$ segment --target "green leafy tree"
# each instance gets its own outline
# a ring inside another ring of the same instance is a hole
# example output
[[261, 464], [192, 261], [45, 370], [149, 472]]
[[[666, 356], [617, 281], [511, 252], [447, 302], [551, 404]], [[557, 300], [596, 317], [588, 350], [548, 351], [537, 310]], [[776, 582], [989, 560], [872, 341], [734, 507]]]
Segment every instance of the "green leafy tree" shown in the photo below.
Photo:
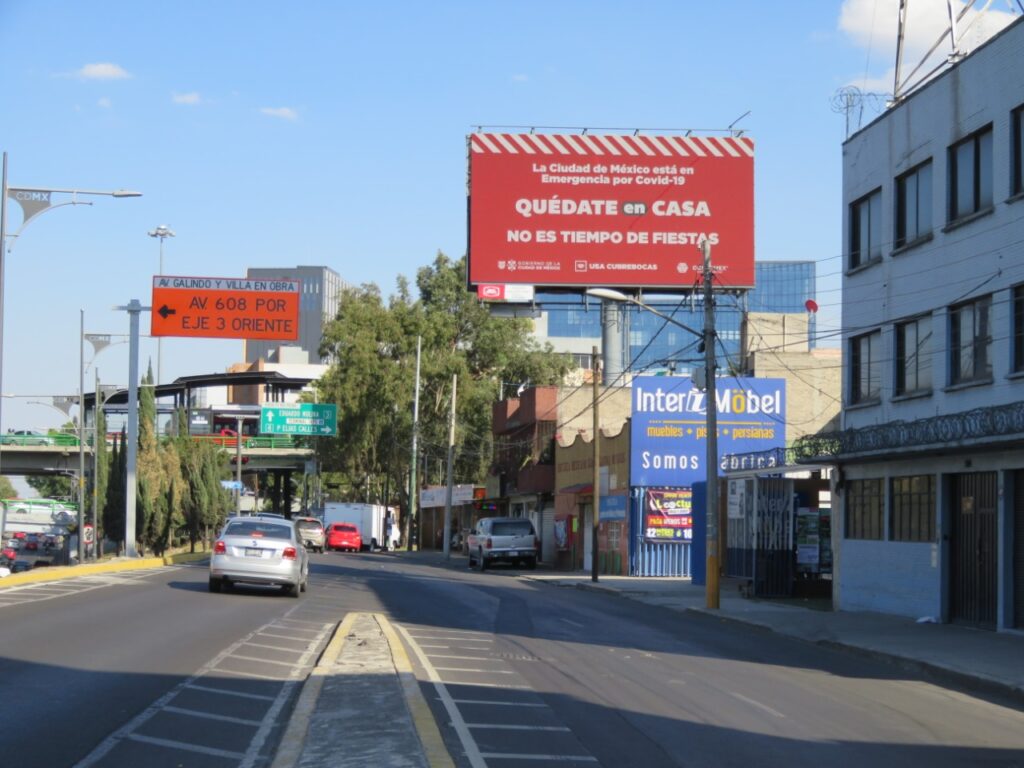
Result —
[[559, 382], [571, 365], [567, 357], [554, 354], [549, 345], [541, 348], [529, 334], [529, 321], [493, 318], [466, 288], [466, 260], [453, 261], [439, 253], [432, 264], [419, 270], [415, 281], [420, 297], [414, 300], [408, 281], [400, 277], [395, 295], [386, 303], [374, 284], [345, 292], [337, 318], [326, 325], [320, 353], [334, 358], [329, 370], [318, 383], [320, 401], [337, 403], [339, 439], [318, 442], [318, 452], [332, 496], [352, 500], [366, 499], [366, 488], [387, 488], [408, 507], [409, 446], [411, 442], [417, 337], [422, 339], [419, 441], [425, 455], [447, 456], [448, 424], [453, 374], [458, 377], [455, 482], [482, 482], [491, 459], [491, 406], [500, 397], [501, 381], [521, 381], [539, 385]]
[[95, 534], [97, 542], [102, 542], [105, 528], [103, 524], [105, 501], [110, 469], [111, 455], [108, 449], [106, 437], [106, 419], [102, 408], [96, 408], [95, 436], [93, 447], [95, 459], [95, 469], [92, 480], [93, 486], [90, 490], [97, 500], [97, 512], [100, 519], [96, 521], [97, 527]]
[[0, 476], [0, 499], [13, 499], [18, 497], [18, 494], [10, 480], [5, 476]]
[[60, 475], [30, 475], [25, 478], [29, 486], [35, 490], [39, 497], [72, 500], [73, 485], [71, 477]]
[[125, 493], [127, 470], [126, 430], [122, 428], [120, 435], [116, 438], [111, 452], [110, 463], [110, 469], [103, 508], [103, 527], [106, 537], [112, 541], [123, 542], [125, 535], [125, 511], [126, 497]]

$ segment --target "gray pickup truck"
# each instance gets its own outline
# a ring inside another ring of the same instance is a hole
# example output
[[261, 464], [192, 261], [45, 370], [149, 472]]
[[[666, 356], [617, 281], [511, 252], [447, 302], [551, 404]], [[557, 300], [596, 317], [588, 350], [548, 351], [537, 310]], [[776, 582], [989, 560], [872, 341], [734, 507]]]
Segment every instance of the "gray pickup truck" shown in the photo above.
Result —
[[517, 566], [524, 566], [532, 571], [536, 566], [538, 557], [539, 541], [532, 523], [527, 518], [495, 517], [479, 520], [468, 537], [467, 542], [470, 567], [478, 566], [481, 571], [496, 563], [506, 563]]

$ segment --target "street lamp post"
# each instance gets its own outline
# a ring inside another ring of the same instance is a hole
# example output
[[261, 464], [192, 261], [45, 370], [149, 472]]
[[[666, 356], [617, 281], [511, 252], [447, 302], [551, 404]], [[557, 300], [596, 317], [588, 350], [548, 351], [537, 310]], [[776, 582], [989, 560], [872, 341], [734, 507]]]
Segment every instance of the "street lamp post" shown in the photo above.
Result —
[[[167, 237], [174, 237], [176, 234], [165, 225], [162, 224], [148, 232], [149, 237], [159, 238], [159, 275], [163, 275], [163, 268], [164, 242]], [[162, 337], [158, 337], [157, 343], [158, 347], [158, 352], [156, 381], [157, 385], [162, 384], [161, 372], [162, 364]]]
[[717, 610], [720, 606], [719, 593], [718, 488], [717, 405], [715, 387], [715, 324], [712, 293], [713, 275], [711, 263], [710, 246], [707, 240], [701, 240], [700, 248], [704, 261], [703, 277], [704, 299], [704, 327], [702, 332], [688, 326], [637, 298], [612, 289], [598, 288], [586, 290], [588, 295], [607, 300], [632, 303], [654, 314], [667, 322], [683, 329], [703, 340], [705, 357], [704, 375], [706, 392], [706, 500], [705, 510], [706, 522], [706, 608]]
[[[126, 190], [101, 191], [91, 190], [8, 186], [7, 155], [5, 151], [2, 155], [2, 177], [0, 177], [0, 388], [2, 388], [3, 356], [3, 330], [6, 256], [13, 248], [13, 243], [29, 223], [42, 214], [50, 210], [68, 205], [92, 205], [91, 201], [78, 200], [79, 196], [141, 197], [141, 192]], [[23, 211], [23, 220], [18, 230], [9, 235], [7, 231], [7, 202], [9, 198], [15, 200]], [[52, 199], [53, 194], [70, 194], [70, 200], [55, 203]], [[0, 432], [2, 432], [2, 401], [0, 401]], [[82, 538], [80, 534], [79, 544], [81, 556]], [[80, 466], [85, 459], [80, 455]], [[81, 504], [79, 521], [81, 525]], [[8, 237], [13, 241], [8, 244]], [[83, 479], [80, 475], [80, 485]]]

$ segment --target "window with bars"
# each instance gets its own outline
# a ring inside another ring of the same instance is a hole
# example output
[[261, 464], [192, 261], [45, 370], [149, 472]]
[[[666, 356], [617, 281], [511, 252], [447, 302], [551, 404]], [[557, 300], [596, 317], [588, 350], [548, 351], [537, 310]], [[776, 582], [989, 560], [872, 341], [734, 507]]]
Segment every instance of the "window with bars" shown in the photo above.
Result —
[[929, 235], [932, 229], [932, 165], [930, 160], [896, 179], [896, 221], [895, 246], [900, 247], [913, 243]]
[[992, 340], [990, 320], [991, 314], [991, 296], [987, 296], [952, 307], [949, 312], [950, 326], [950, 384], [955, 384], [986, 381], [991, 379], [992, 371], [990, 351]]
[[845, 496], [845, 539], [880, 540], [884, 539], [884, 528], [883, 524], [884, 514], [883, 481], [879, 479], [861, 479], [847, 481]]
[[850, 223], [849, 268], [852, 269], [880, 258], [882, 253], [881, 226], [881, 190], [879, 189], [856, 201], [850, 206]]
[[991, 124], [990, 125], [949, 148], [949, 221], [953, 222], [970, 215], [992, 207], [993, 203], [993, 174], [992, 159], [993, 137]]
[[877, 401], [880, 397], [881, 369], [881, 331], [875, 331], [851, 339], [850, 372], [850, 405]]
[[935, 540], [936, 528], [935, 476], [931, 475], [918, 475], [892, 478], [890, 482], [890, 540], [909, 542], [930, 542]]
[[895, 363], [895, 392], [896, 396], [930, 391], [932, 387], [931, 362], [931, 316], [925, 316], [895, 325], [896, 358]]

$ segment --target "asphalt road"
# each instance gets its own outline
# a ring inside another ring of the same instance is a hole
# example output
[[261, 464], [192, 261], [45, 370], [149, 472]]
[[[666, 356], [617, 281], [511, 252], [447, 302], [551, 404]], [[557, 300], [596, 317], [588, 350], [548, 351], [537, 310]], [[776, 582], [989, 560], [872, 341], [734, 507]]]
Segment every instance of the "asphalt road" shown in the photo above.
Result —
[[312, 588], [300, 601], [256, 590], [219, 595], [207, 593], [205, 567], [180, 567], [0, 591], [0, 712], [5, 762], [20, 766], [265, 766], [298, 690], [334, 626], [350, 610], [382, 612], [398, 627], [450, 752], [459, 766], [679, 766], [1024, 766], [1024, 713], [1008, 703], [949, 689], [882, 663], [697, 615], [679, 614], [604, 594], [562, 589], [515, 578], [511, 572], [435, 567], [399, 554], [313, 555]]

